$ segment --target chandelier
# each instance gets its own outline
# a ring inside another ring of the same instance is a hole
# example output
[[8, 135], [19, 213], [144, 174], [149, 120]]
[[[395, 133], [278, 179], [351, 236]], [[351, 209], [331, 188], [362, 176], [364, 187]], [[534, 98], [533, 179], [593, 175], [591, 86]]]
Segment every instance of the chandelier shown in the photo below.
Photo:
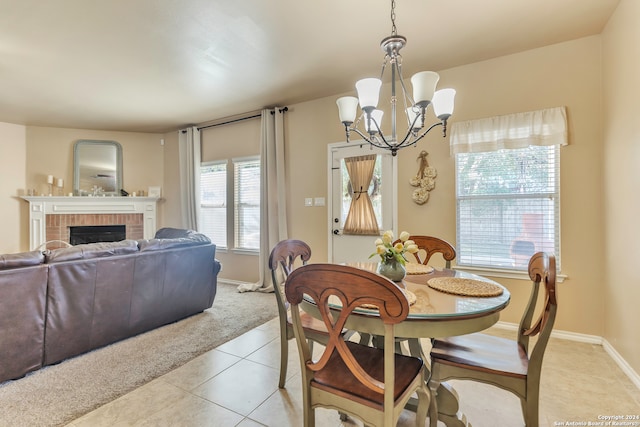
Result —
[[[413, 91], [412, 96], [407, 92], [402, 73], [402, 57], [399, 52], [406, 44], [406, 38], [397, 34], [395, 19], [395, 0], [391, 0], [391, 18], [392, 28], [391, 35], [383, 39], [380, 45], [385, 54], [380, 78], [367, 78], [357, 81], [355, 85], [358, 97], [348, 96], [337, 99], [340, 120], [345, 128], [347, 142], [349, 142], [351, 132], [355, 132], [373, 147], [389, 149], [394, 157], [399, 149], [414, 145], [436, 126], [443, 126], [443, 137], [446, 136], [447, 119], [453, 114], [455, 90], [449, 88], [435, 91], [440, 75], [431, 71], [418, 72], [411, 77]], [[377, 108], [382, 80], [387, 64], [391, 70], [391, 135], [385, 137], [381, 129], [382, 111]], [[396, 80], [398, 80], [402, 93], [402, 100], [407, 123], [407, 134], [400, 141], [397, 136], [396, 109], [397, 111]], [[427, 107], [433, 105], [434, 114], [440, 121], [425, 128], [425, 119]], [[358, 103], [362, 114], [356, 119]], [[364, 126], [364, 132], [357, 128], [362, 121]]]

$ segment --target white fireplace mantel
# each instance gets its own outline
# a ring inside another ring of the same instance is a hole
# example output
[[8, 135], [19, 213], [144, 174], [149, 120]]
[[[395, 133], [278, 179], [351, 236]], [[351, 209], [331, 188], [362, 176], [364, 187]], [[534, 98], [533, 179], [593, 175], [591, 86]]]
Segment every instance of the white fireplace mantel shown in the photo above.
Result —
[[46, 215], [53, 214], [143, 214], [144, 239], [152, 239], [156, 231], [156, 225], [157, 197], [69, 197], [47, 196], [23, 196], [21, 197], [29, 203], [30, 250], [35, 250], [46, 242]]

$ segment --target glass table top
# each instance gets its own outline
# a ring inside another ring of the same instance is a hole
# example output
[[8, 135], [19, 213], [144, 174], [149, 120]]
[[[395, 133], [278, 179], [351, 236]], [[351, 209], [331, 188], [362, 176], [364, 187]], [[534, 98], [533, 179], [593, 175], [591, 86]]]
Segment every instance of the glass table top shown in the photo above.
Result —
[[[407, 275], [401, 283], [395, 283], [402, 289], [406, 289], [415, 295], [415, 303], [410, 305], [410, 312], [406, 320], [458, 318], [481, 316], [504, 309], [508, 305], [510, 298], [510, 293], [505, 287], [490, 279], [467, 272], [447, 269], [434, 269], [428, 273]], [[431, 278], [443, 277], [480, 280], [502, 288], [502, 294], [497, 296], [485, 297], [464, 296], [447, 293], [431, 288], [427, 283]], [[377, 263], [349, 263], [348, 265], [366, 270], [376, 272]], [[377, 315], [377, 310], [361, 307], [356, 309], [354, 313], [366, 315]], [[329, 303], [336, 308], [340, 308], [340, 303], [337, 298]]]

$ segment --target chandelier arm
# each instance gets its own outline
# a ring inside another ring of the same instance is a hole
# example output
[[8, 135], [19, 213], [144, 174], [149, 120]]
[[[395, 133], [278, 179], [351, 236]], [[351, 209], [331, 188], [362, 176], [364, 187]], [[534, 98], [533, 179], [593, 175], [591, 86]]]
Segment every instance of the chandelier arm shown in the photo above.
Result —
[[[375, 146], [377, 145], [366, 135], [358, 129], [354, 127], [347, 129], [347, 136], [348, 134], [348, 132], [352, 131], [357, 133], [360, 136], [368, 143]], [[348, 137], [346, 138], [349, 139]]]
[[[438, 126], [443, 126], [443, 129], [446, 129], [446, 121], [442, 121], [433, 124], [422, 133], [418, 135], [418, 136], [415, 141], [417, 142], [418, 141], [424, 137], [434, 128]], [[447, 133], [443, 133], [443, 137], [445, 137]]]
[[383, 80], [384, 74], [384, 72], [386, 68], [388, 62], [387, 58], [389, 58], [388, 54], [387, 56], [386, 54], [381, 68], [380, 79], [381, 80]]
[[[379, 126], [379, 125], [376, 120], [372, 117], [371, 120], [375, 125], [377, 130], [378, 130], [378, 134], [382, 141], [385, 145], [384, 146], [381, 144], [377, 147], [384, 148], [385, 146], [390, 148], [394, 146], [388, 142], [385, 138], [383, 133]], [[373, 136], [372, 140], [377, 140], [377, 138]]]
[[443, 122], [438, 122], [433, 124], [427, 129], [422, 133], [415, 136], [415, 139], [409, 140], [410, 136], [413, 134], [410, 130], [402, 141], [394, 147], [396, 151], [401, 148], [409, 147], [414, 145], [422, 139], [434, 128], [438, 126], [446, 126], [446, 124], [443, 120]]
[[385, 149], [392, 149], [395, 147], [387, 141], [381, 133], [380, 134], [382, 141], [378, 140], [378, 138], [373, 138], [367, 135], [358, 129], [358, 128], [352, 127], [346, 129], [347, 137], [347, 142], [350, 142], [349, 136], [349, 132], [353, 131], [357, 133], [361, 137], [362, 137], [364, 141], [370, 144], [375, 147]]
[[[422, 138], [434, 127], [442, 123], [437, 123], [433, 125], [428, 129], [424, 133], [422, 136], [419, 136], [417, 131], [413, 131], [414, 125], [418, 120], [420, 116], [416, 115], [411, 123], [409, 123], [409, 128], [405, 136], [401, 142], [395, 145], [395, 147], [400, 148], [407, 147], [413, 145]], [[411, 136], [414, 136], [416, 139], [409, 143], [407, 142]]]

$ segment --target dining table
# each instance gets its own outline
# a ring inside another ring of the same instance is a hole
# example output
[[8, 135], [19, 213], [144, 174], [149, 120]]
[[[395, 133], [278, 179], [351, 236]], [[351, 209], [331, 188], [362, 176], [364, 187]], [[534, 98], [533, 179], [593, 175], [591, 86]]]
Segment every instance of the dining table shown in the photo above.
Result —
[[[398, 339], [408, 341], [411, 355], [423, 358], [428, 363], [429, 358], [420, 345], [420, 339], [442, 338], [478, 332], [489, 328], [499, 320], [500, 313], [510, 302], [510, 293], [504, 286], [488, 278], [468, 272], [454, 269], [443, 269], [417, 264], [411, 265], [407, 264], [408, 273], [401, 282], [395, 282], [406, 294], [410, 304], [409, 314], [405, 320], [395, 325], [395, 334]], [[438, 389], [435, 397], [438, 403], [438, 419], [449, 427], [460, 427], [467, 426], [466, 417], [460, 413], [457, 393], [448, 383], [443, 382]], [[346, 321], [345, 328], [375, 337], [384, 335], [384, 325], [380, 322], [377, 308], [362, 306], [355, 309]], [[377, 272], [378, 263], [356, 262], [343, 264], [370, 271]], [[321, 317], [313, 301], [303, 299], [302, 309], [317, 318]], [[330, 300], [330, 307], [338, 313], [341, 307], [338, 299]]]

